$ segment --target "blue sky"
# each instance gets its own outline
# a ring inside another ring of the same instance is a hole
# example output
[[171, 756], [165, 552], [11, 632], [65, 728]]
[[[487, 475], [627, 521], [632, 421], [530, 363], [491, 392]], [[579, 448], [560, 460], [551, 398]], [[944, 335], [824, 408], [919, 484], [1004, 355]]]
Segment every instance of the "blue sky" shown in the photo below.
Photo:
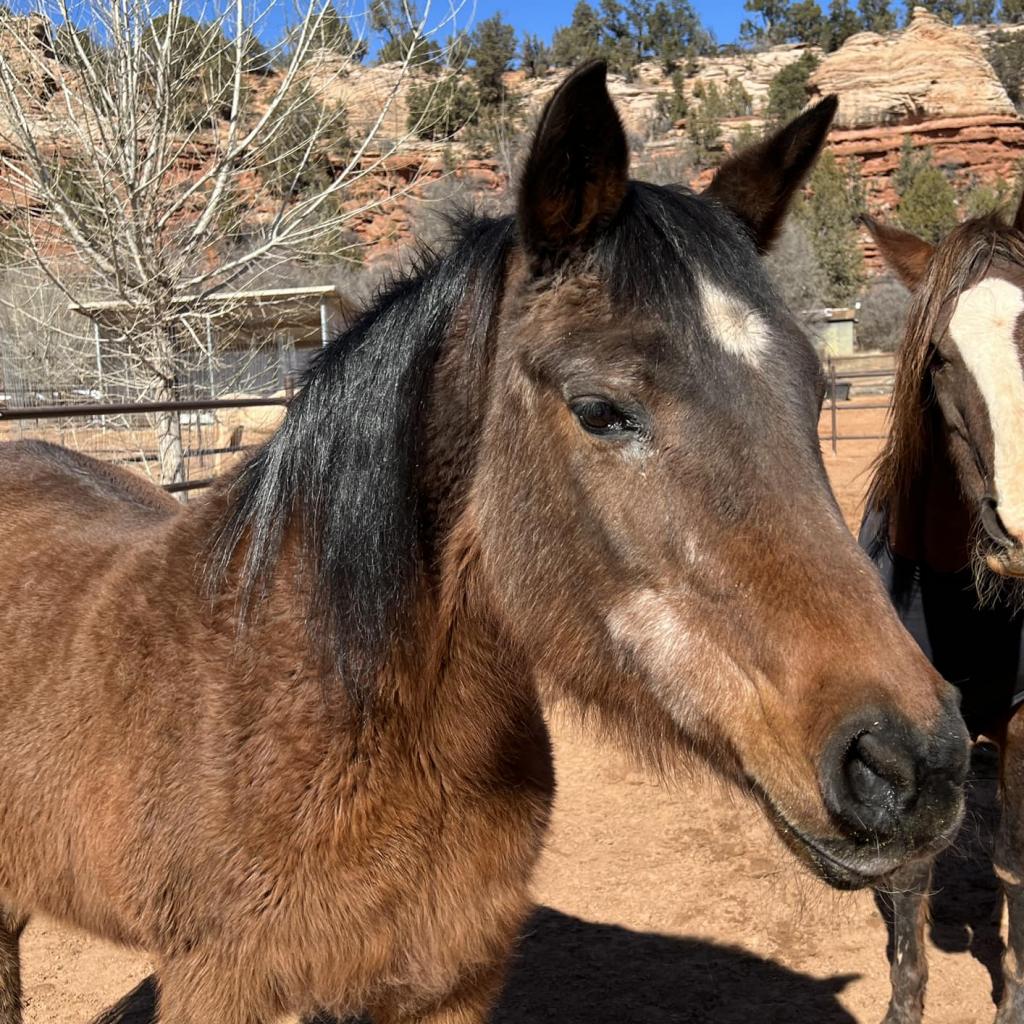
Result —
[[[464, 3], [458, 19], [460, 28], [500, 11], [505, 21], [513, 25], [519, 34], [530, 32], [549, 42], [555, 29], [569, 23], [577, 0], [533, 0], [526, 2], [504, 0], [431, 0], [432, 12], [448, 11], [448, 3]], [[743, 10], [743, 0], [699, 0], [694, 4], [704, 24], [713, 31], [720, 43], [735, 41], [738, 37], [739, 25], [748, 15]], [[271, 41], [280, 31], [280, 27], [290, 14], [294, 16], [295, 5], [287, 0], [272, 0], [272, 7], [259, 35], [266, 41]], [[350, 4], [343, 0], [335, 0], [340, 11], [357, 11], [361, 6], [358, 0]], [[419, 9], [424, 10], [424, 0], [419, 0]], [[595, 7], [600, 0], [590, 0]], [[197, 0], [197, 5], [201, 6], [204, 0]]]
[[[477, 0], [477, 19], [486, 18], [497, 11], [501, 12], [505, 20], [513, 24], [519, 32], [529, 31], [549, 40], [554, 29], [568, 23], [577, 0], [549, 0], [545, 2], [511, 2], [503, 3], [492, 0]], [[743, 0], [708, 0], [694, 4], [705, 25], [712, 30], [719, 42], [731, 42], [737, 39], [741, 21], [751, 16], [743, 11]]]

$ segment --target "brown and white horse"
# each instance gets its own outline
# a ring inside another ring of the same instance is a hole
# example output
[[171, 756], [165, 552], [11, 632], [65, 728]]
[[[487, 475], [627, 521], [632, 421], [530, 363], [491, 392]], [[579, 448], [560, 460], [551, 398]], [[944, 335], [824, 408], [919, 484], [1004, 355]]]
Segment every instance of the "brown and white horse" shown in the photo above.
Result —
[[[915, 293], [905, 337], [899, 351], [889, 439], [878, 462], [870, 491], [862, 540], [880, 566], [901, 617], [936, 667], [962, 691], [962, 710], [972, 734], [988, 736], [1001, 746], [1001, 819], [994, 860], [1008, 904], [1009, 930], [998, 1024], [1024, 1024], [1024, 717], [1015, 713], [1024, 695], [1024, 663], [1021, 658], [1024, 611], [1024, 214], [1023, 204], [1010, 225], [993, 216], [966, 221], [935, 247], [908, 233], [867, 220], [868, 226], [886, 260]], [[919, 1024], [922, 1018], [927, 970], [923, 936], [932, 861], [924, 860], [905, 867], [893, 880], [892, 997], [885, 1024]]]
[[378, 1024], [475, 1024], [485, 1019], [530, 900], [529, 880], [545, 834], [554, 783], [539, 680], [578, 703], [654, 764], [696, 754], [757, 798], [795, 853], [836, 885], [861, 886], [946, 843], [959, 824], [968, 739], [949, 688], [902, 629], [874, 572], [846, 530], [826, 480], [816, 435], [823, 376], [810, 343], [771, 287], [760, 259], [822, 143], [836, 104], [829, 99], [722, 167], [706, 195], [629, 181], [627, 143], [598, 63], [570, 75], [544, 111], [521, 182], [517, 217], [466, 222], [452, 250], [394, 287], [314, 365], [277, 435], [203, 499], [179, 510], [126, 475], [51, 445], [13, 444], [0, 448], [0, 966], [0, 1022], [18, 1021], [18, 931], [34, 911], [151, 952], [157, 963], [162, 1024], [263, 1024], [320, 1006], [340, 1016], [366, 1009]]

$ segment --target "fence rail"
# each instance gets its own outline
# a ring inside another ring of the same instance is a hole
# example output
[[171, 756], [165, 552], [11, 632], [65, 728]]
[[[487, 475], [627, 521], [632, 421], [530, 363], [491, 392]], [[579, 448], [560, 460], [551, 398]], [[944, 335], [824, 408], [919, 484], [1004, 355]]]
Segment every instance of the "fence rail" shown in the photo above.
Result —
[[[0, 426], [27, 422], [91, 420], [93, 424], [113, 417], [126, 424], [131, 418], [166, 412], [204, 412], [286, 406], [290, 397], [290, 388], [287, 394], [161, 402], [115, 403], [90, 402], [66, 405], [8, 406], [0, 404]], [[842, 422], [849, 414], [889, 409], [891, 401], [853, 401], [838, 397], [846, 385], [850, 393], [867, 388], [870, 395], [877, 389], [870, 386], [873, 381], [883, 393], [891, 392], [894, 370], [892, 365], [862, 369], [849, 369], [839, 364], [856, 363], [858, 356], [827, 360], [826, 373], [828, 382], [827, 407], [821, 413], [828, 416], [827, 430], [819, 432], [820, 440], [829, 443], [836, 454], [840, 442], [884, 440], [885, 433], [842, 432]], [[207, 488], [215, 480], [205, 459], [241, 454], [253, 448], [251, 444], [234, 443], [220, 444], [203, 437], [200, 425], [195, 424], [195, 438], [183, 447], [187, 467], [191, 460], [198, 460], [204, 472], [193, 479], [166, 485], [165, 489], [173, 494]], [[102, 447], [96, 445], [94, 437], [88, 439], [92, 444], [69, 444], [105, 460], [133, 466], [154, 464], [155, 454], [124, 442], [132, 429], [103, 423], [100, 434], [109, 442]], [[35, 432], [44, 435], [57, 434], [61, 443], [68, 443], [66, 431], [52, 430]], [[121, 440], [120, 444], [109, 444], [110, 439]], [[144, 428], [135, 428], [135, 434], [141, 433]]]
[[[820, 440], [830, 442], [833, 453], [837, 453], [840, 441], [852, 441], [884, 440], [887, 435], [883, 433], [840, 433], [840, 418], [847, 414], [889, 409], [891, 405], [891, 394], [895, 373], [894, 362], [888, 365], [864, 369], [839, 369], [837, 364], [862, 360], [881, 361], [883, 357], [868, 355], [831, 358], [827, 360], [825, 369], [828, 382], [827, 400], [828, 430], [823, 433], [819, 430]], [[873, 394], [879, 391], [886, 395], [886, 400], [877, 402], [852, 402], [855, 389], [865, 388], [870, 382], [876, 382], [866, 393]], [[847, 397], [839, 398], [841, 392], [845, 392]]]
[[[56, 441], [104, 460], [133, 467], [155, 465], [158, 457], [151, 450], [152, 436], [149, 424], [138, 421], [155, 413], [213, 412], [287, 406], [291, 390], [286, 394], [160, 402], [116, 403], [93, 402], [64, 405], [12, 406], [0, 404], [0, 429], [9, 424], [2, 436], [29, 437]], [[202, 472], [194, 478], [164, 485], [169, 493], [182, 493], [207, 487], [215, 480], [217, 463], [210, 465], [207, 460], [233, 456], [251, 450], [253, 444], [242, 444], [242, 427], [234, 424], [229, 443], [220, 443], [217, 430], [230, 425], [218, 424], [215, 420], [206, 423], [181, 421], [186, 477], [192, 461], [198, 461]], [[66, 426], [87, 420], [83, 427]], [[36, 430], [25, 426], [36, 423]]]
[[267, 406], [285, 406], [288, 400], [284, 397], [254, 397], [231, 399], [200, 399], [188, 401], [124, 403], [85, 403], [73, 405], [29, 406], [15, 408], [0, 406], [0, 421], [26, 419], [48, 419], [124, 415], [138, 415], [172, 411], [198, 411]]

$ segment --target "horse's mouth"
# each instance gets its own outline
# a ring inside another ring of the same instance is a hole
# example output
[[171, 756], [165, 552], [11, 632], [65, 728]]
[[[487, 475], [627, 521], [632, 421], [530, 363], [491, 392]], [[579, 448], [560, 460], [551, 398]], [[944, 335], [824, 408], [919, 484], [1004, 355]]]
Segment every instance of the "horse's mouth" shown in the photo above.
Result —
[[992, 550], [985, 554], [985, 563], [992, 572], [1002, 577], [1020, 578], [1024, 577], [1024, 548], [1015, 547], [1011, 549]]
[[861, 863], [860, 858], [850, 859], [828, 848], [835, 845], [835, 841], [814, 839], [791, 825], [777, 822], [776, 828], [784, 842], [799, 859], [810, 866], [819, 877], [834, 888], [842, 890], [855, 890], [872, 886], [901, 866], [906, 861], [877, 856]]
[[761, 801], [778, 835], [794, 855], [820, 878], [835, 889], [855, 890], [877, 885], [907, 863], [932, 856], [951, 842], [959, 828], [963, 812], [963, 804], [948, 826], [927, 845], [910, 849], [901, 843], [892, 844], [864, 843], [844, 838], [821, 838], [810, 835], [790, 822], [775, 806], [764, 792], [759, 791]]

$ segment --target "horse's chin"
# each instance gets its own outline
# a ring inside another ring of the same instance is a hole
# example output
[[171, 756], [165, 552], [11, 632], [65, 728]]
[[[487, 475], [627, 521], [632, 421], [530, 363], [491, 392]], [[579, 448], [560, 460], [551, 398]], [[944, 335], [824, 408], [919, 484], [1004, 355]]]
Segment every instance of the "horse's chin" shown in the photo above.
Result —
[[912, 861], [931, 857], [949, 844], [959, 829], [963, 811], [963, 804], [953, 822], [942, 833], [924, 847], [911, 850], [898, 841], [881, 844], [874, 842], [859, 842], [848, 838], [814, 836], [797, 827], [778, 811], [767, 795], [760, 792], [761, 802], [778, 835], [793, 854], [820, 879], [838, 890], [856, 890], [878, 885], [896, 871]]
[[985, 556], [985, 562], [990, 571], [1001, 577], [1019, 579], [1024, 578], [1024, 547], [1016, 547], [1008, 550], [989, 551]]

